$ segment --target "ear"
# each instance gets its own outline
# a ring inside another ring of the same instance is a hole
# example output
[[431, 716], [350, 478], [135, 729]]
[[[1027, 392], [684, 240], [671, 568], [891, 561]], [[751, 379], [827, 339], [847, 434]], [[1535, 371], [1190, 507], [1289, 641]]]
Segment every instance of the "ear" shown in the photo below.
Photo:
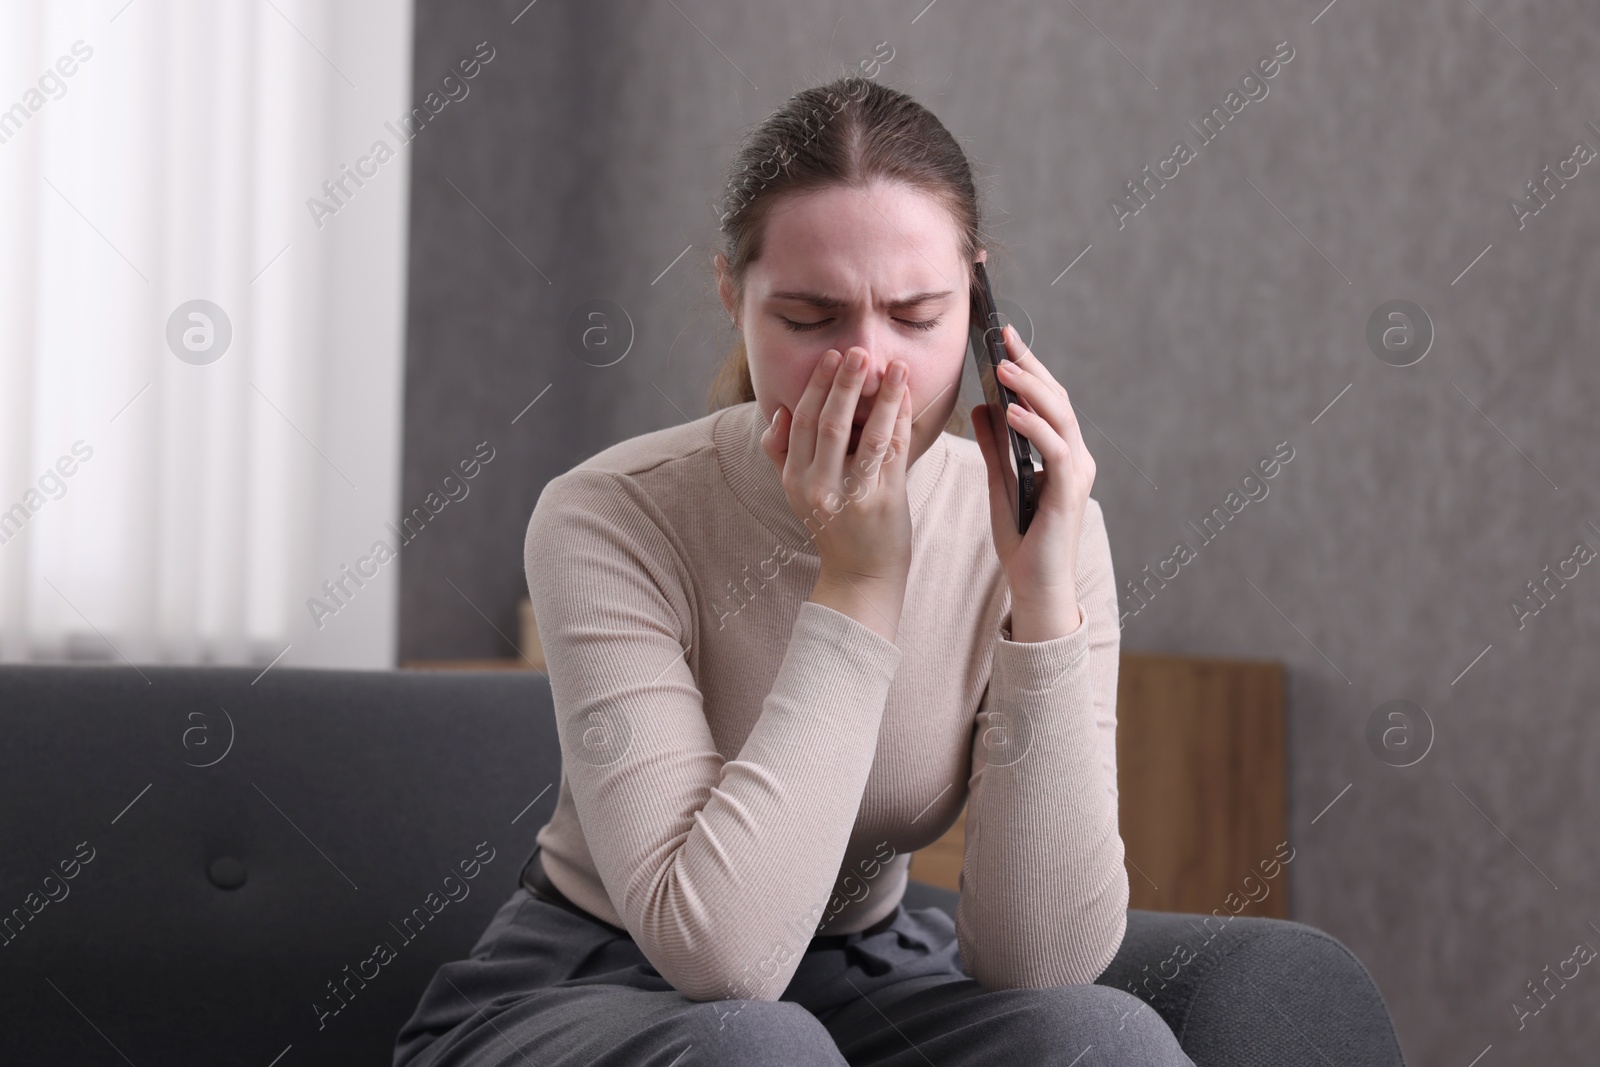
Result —
[[723, 253], [717, 252], [714, 259], [717, 276], [718, 291], [720, 299], [735, 328], [739, 328], [739, 314], [735, 302], [735, 295], [732, 280], [728, 270], [727, 260]]
[[977, 255], [976, 260], [977, 262], [986, 263], [987, 257], [987, 252], [986, 248], [980, 248]]

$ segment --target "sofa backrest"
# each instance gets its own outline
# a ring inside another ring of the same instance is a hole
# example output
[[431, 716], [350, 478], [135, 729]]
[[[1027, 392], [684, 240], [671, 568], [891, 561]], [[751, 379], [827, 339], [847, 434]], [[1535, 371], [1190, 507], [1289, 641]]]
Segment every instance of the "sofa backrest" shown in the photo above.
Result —
[[394, 1038], [439, 964], [463, 957], [511, 892], [559, 793], [560, 758], [547, 679], [532, 671], [362, 671], [271, 668], [0, 665], [0, 987], [7, 1063], [342, 1064], [389, 1064]]

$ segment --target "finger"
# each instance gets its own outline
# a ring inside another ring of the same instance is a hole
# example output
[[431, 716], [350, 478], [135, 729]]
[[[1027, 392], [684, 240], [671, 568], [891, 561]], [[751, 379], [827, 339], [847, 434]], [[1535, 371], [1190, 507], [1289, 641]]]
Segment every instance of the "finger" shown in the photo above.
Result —
[[1006, 342], [1007, 350], [1016, 366], [1040, 379], [1049, 388], [1065, 398], [1067, 394], [1065, 389], [1055, 378], [1041, 360], [1037, 358], [1023, 341], [1013, 325], [1007, 324], [1002, 332]]
[[1081, 482], [1086, 493], [1095, 478], [1095, 463], [1079, 433], [1071, 441], [1065, 440], [1047, 420], [1014, 404], [1008, 408], [1009, 423], [1033, 444], [1044, 460], [1041, 504], [1054, 500], [1058, 505], [1066, 503], [1063, 493], [1071, 491], [1071, 484]]
[[864, 426], [856, 455], [856, 465], [861, 476], [870, 483], [875, 483], [894, 443], [902, 410], [907, 407], [906, 398], [909, 392], [906, 382], [908, 368], [903, 361], [897, 360], [890, 364], [867, 422]]
[[849, 351], [853, 354], [859, 353], [862, 360], [861, 368], [851, 372], [846, 364], [841, 363], [817, 419], [815, 437], [816, 443], [812, 461], [813, 468], [820, 467], [826, 472], [839, 472], [843, 469], [854, 417], [859, 404], [859, 396], [866, 374], [866, 349], [854, 345]]
[[794, 458], [800, 469], [808, 468], [813, 461], [816, 449], [817, 427], [824, 402], [830, 390], [843, 356], [835, 349], [830, 349], [819, 359], [801, 396], [789, 418], [793, 428], [788, 446], [789, 454]]
[[1044, 459], [1046, 471], [1057, 470], [1065, 472], [1070, 455], [1070, 449], [1066, 441], [1051, 423], [1038, 413], [1029, 411], [1017, 403], [1007, 406], [1007, 418], [1011, 426], [1031, 442]]
[[1045, 461], [1044, 492], [1048, 497], [1059, 498], [1062, 490], [1052, 490], [1048, 487], [1053, 482], [1065, 485], [1068, 477], [1083, 479], [1086, 486], [1092, 485], [1096, 471], [1094, 460], [1084, 440], [1075, 414], [1069, 404], [1065, 429], [1035, 412], [1028, 411], [1019, 404], [1008, 406], [1007, 421], [1022, 435], [1032, 442]]
[[902, 392], [900, 401], [895, 410], [891, 432], [876, 472], [877, 486], [903, 491], [906, 484], [906, 473], [914, 413], [909, 385]]
[[786, 407], [780, 405], [761, 436], [761, 444], [764, 451], [781, 474], [786, 462], [789, 450], [789, 415]]
[[1014, 327], [1007, 325], [1008, 351], [1025, 358], [1003, 361], [998, 373], [1003, 384], [1025, 401], [1024, 407], [1044, 416], [1060, 437], [1070, 446], [1086, 448], [1078, 418], [1066, 391], [1021, 340]]
[[913, 403], [909, 387], [903, 391], [901, 404], [896, 416], [892, 454], [888, 461], [897, 486], [903, 489], [907, 482], [907, 472], [910, 461], [910, 456], [914, 418]]
[[1001, 363], [999, 374], [1001, 382], [1021, 399], [1025, 408], [1043, 416], [1054, 426], [1065, 440], [1071, 440], [1076, 430], [1077, 417], [1063, 390], [1044, 381], [1017, 361], [1008, 360]]

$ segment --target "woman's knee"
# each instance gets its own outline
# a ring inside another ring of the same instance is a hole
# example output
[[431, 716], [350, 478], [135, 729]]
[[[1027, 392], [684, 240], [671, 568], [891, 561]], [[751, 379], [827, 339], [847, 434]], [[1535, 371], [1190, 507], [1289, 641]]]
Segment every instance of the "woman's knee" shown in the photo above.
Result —
[[793, 1001], [723, 1000], [703, 1003], [697, 1010], [704, 1018], [696, 1030], [706, 1041], [686, 1062], [731, 1067], [848, 1067], [846, 1062], [825, 1026], [805, 1007]]
[[1136, 1063], [1153, 1067], [1194, 1067], [1164, 1019], [1150, 1005], [1129, 992], [1107, 986], [1088, 984], [1006, 991], [1014, 996], [1019, 1026], [1028, 1029], [1047, 1053], [1066, 1065], [1082, 1054], [1078, 1067], [1092, 1067], [1096, 1064]]

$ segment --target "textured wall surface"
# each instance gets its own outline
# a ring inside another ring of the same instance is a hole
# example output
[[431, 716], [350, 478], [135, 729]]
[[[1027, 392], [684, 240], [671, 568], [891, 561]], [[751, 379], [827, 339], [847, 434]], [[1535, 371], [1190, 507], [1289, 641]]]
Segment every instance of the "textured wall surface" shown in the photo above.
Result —
[[[418, 6], [417, 94], [486, 41], [495, 55], [415, 140], [403, 507], [415, 505], [486, 441], [494, 457], [403, 553], [401, 657], [511, 655], [526, 521], [544, 481], [615, 441], [705, 414], [705, 387], [733, 337], [709, 285], [716, 196], [736, 137], [798, 88], [844, 73], [886, 41], [894, 53], [876, 76], [935, 110], [979, 165], [996, 289], [1032, 319], [1035, 350], [1069, 389], [1093, 453], [1119, 579], [1171, 576], [1124, 595], [1124, 648], [1285, 661], [1291, 680], [1291, 914], [1341, 937], [1374, 972], [1412, 1064], [1591, 1062], [1600, 1033], [1600, 980], [1576, 946], [1600, 946], [1597, 766], [1600, 609], [1600, 503], [1597, 499], [1600, 164], [1572, 161], [1520, 221], [1510, 199], [1600, 139], [1600, 18], [1580, 0], [1478, 0], [1171, 3], [739, 3], [715, 0], [639, 4], [483, 1]], [[608, 300], [609, 360], [575, 343], [572, 321]], [[1293, 52], [1256, 100], [1227, 96], [1282, 41]], [[1180, 138], [1194, 151], [1166, 183], [1130, 200], [1124, 184], [1171, 157]], [[1192, 129], [1214, 107], [1239, 110], [1208, 144]], [[1293, 455], [1269, 481], [1247, 476], [1283, 442]], [[1215, 507], [1230, 519], [1209, 542], [1194, 530]], [[1395, 299], [1421, 307], [1407, 318], [1368, 322]]]

